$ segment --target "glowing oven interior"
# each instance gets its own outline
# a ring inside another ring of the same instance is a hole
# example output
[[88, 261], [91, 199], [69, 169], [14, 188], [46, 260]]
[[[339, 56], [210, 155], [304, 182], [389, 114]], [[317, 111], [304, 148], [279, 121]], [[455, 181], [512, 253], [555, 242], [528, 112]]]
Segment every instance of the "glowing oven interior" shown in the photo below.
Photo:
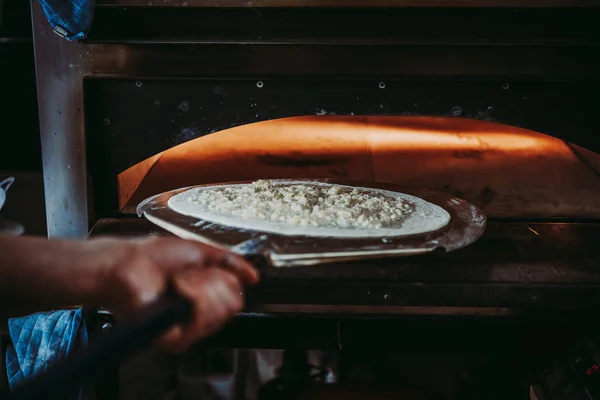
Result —
[[121, 213], [134, 213], [138, 203], [148, 197], [164, 191], [200, 184], [268, 178], [334, 178], [343, 180], [384, 182], [433, 188], [463, 198], [476, 204], [491, 218], [567, 219], [600, 219], [600, 155], [550, 136], [527, 130], [482, 120], [447, 117], [373, 116], [307, 116], [277, 119], [243, 125], [191, 140], [150, 157], [118, 174], [118, 200]]

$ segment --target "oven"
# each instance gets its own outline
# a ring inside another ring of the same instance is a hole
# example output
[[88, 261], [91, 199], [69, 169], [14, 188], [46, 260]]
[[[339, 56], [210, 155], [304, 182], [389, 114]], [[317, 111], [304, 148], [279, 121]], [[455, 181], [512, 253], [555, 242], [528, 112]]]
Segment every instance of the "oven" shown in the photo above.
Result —
[[[482, 239], [460, 251], [405, 258], [332, 264], [320, 267], [266, 268], [261, 285], [247, 292], [248, 306], [224, 331], [179, 361], [152, 354], [127, 364], [131, 382], [154, 360], [153, 391], [188, 385], [192, 396], [201, 392], [213, 398], [254, 398], [260, 384], [274, 377], [282, 354], [248, 349], [288, 349], [288, 360], [307, 355], [294, 349], [321, 350], [309, 356], [321, 369], [320, 382], [356, 382], [383, 387], [400, 379], [383, 367], [402, 359], [402, 378], [463, 398], [517, 398], [529, 395], [529, 361], [597, 328], [593, 319], [600, 307], [600, 127], [597, 98], [600, 87], [600, 9], [591, 1], [375, 1], [285, 1], [285, 8], [272, 1], [97, 0], [92, 30], [85, 40], [71, 44], [53, 33], [36, 1], [32, 6], [47, 218], [49, 236], [78, 238], [108, 234], [129, 237], [168, 234], [135, 214], [137, 203], [152, 195], [189, 185], [268, 178], [325, 178], [429, 187], [469, 201], [481, 208], [489, 219]], [[200, 370], [212, 358], [212, 378], [186, 378], [185, 369]], [[110, 331], [111, 316], [100, 313], [99, 329]], [[117, 387], [114, 379], [101, 385], [109, 393]], [[206, 350], [233, 347], [234, 352]]]

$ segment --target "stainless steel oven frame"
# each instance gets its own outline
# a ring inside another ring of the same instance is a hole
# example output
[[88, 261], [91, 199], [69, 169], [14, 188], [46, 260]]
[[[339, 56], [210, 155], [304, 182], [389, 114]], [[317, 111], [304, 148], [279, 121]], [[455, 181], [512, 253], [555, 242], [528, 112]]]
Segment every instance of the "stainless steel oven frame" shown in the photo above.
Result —
[[[573, 19], [599, 14], [593, 0], [572, 2], [560, 0], [532, 1], [441, 1], [420, 2], [405, 0], [369, 2], [358, 0], [342, 3], [334, 0], [306, 2], [288, 1], [283, 9], [272, 8], [277, 2], [269, 0], [203, 2], [199, 0], [102, 0], [97, 2], [96, 17], [89, 38], [82, 42], [68, 42], [54, 33], [37, 1], [32, 1], [32, 11], [46, 207], [49, 237], [84, 238], [97, 218], [90, 213], [92, 188], [87, 174], [85, 117], [83, 83], [85, 78], [225, 78], [243, 76], [250, 79], [268, 77], [334, 77], [341, 74], [370, 79], [424, 77], [444, 79], [466, 76], [470, 79], [504, 78], [509, 81], [546, 81], [550, 91], [553, 84], [575, 79], [595, 87], [598, 83], [600, 40], [591, 33], [590, 18], [577, 25]], [[556, 111], [526, 122], [524, 127], [570, 140], [594, 150], [599, 150], [592, 110], [579, 112], [586, 117], [570, 124]], [[401, 15], [419, 4], [421, 13], [434, 12], [433, 22], [414, 37], [396, 26], [408, 25], [415, 32], [408, 19], [399, 25], [388, 15]], [[456, 31], [443, 15], [452, 12], [457, 13], [470, 28]], [[476, 3], [487, 16], [479, 22], [461, 11]], [[581, 7], [578, 15], [561, 24], [560, 14], [571, 15], [575, 6]], [[316, 23], [297, 25], [297, 14]], [[522, 125], [518, 119], [507, 117], [506, 123]], [[233, 29], [221, 29], [231, 20]], [[471, 36], [478, 31], [484, 32], [478, 37]], [[548, 30], [541, 35], [540, 26]], [[196, 27], [208, 26], [203, 32]], [[572, 32], [563, 28], [570, 24]]]

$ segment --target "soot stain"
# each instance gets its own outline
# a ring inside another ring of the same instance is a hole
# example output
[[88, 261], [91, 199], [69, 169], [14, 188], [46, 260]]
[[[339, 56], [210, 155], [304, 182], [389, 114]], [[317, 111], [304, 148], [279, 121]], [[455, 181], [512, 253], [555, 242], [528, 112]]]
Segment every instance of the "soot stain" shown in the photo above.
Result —
[[269, 165], [276, 166], [298, 167], [313, 166], [325, 166], [332, 165], [347, 161], [347, 158], [333, 156], [323, 157], [300, 155], [302, 154], [286, 156], [273, 155], [269, 153], [264, 153], [266, 154], [256, 156], [261, 163]]
[[453, 153], [455, 158], [460, 159], [474, 159], [479, 160], [483, 159], [484, 155], [483, 151], [477, 150], [457, 150]]
[[490, 204], [496, 196], [497, 192], [492, 189], [488, 186], [486, 186], [480, 191], [479, 196], [481, 203], [482, 206], [484, 207]]
[[348, 175], [348, 170], [344, 167], [336, 167], [338, 168], [334, 168], [330, 169], [330, 172], [335, 175], [341, 177], [347, 177]]

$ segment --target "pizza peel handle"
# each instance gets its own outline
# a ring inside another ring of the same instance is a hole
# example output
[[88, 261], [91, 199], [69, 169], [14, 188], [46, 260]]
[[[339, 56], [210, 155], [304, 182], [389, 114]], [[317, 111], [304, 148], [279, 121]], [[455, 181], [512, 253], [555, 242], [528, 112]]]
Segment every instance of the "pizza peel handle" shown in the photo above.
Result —
[[136, 351], [149, 345], [154, 339], [174, 325], [188, 319], [191, 314], [191, 304], [186, 300], [176, 295], [168, 294], [160, 298], [137, 313], [134, 318], [116, 325], [109, 334], [104, 335], [88, 349], [74, 354], [65, 362], [50, 368], [47, 372], [28, 382], [3, 399], [7, 400], [64, 399], [75, 393], [81, 385], [109, 368], [117, 366], [120, 361]]

